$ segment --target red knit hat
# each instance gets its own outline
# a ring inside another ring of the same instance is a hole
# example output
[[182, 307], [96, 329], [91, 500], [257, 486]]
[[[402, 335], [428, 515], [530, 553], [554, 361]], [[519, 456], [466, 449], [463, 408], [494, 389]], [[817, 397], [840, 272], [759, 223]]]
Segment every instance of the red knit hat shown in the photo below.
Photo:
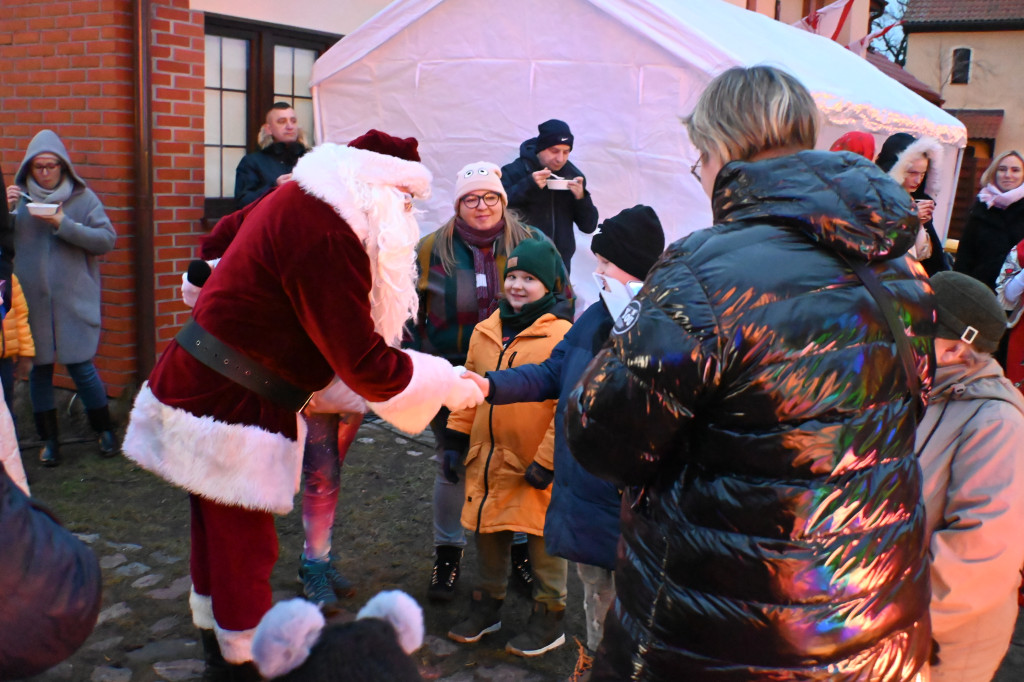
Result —
[[861, 155], [868, 159], [873, 161], [875, 157], [875, 140], [869, 133], [861, 131], [851, 131], [843, 135], [832, 144], [829, 151], [850, 151]]
[[349, 142], [347, 146], [399, 158], [407, 161], [420, 162], [420, 157], [418, 153], [418, 141], [412, 137], [401, 139], [375, 129], [371, 130]]

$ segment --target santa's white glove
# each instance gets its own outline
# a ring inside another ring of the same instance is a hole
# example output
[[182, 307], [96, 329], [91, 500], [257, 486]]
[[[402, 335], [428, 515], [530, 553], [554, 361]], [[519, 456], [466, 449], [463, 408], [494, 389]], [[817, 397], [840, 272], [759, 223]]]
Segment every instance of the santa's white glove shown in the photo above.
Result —
[[456, 378], [450, 387], [443, 401], [444, 406], [452, 412], [478, 406], [484, 402], [484, 396], [481, 390], [473, 381], [464, 380], [460, 378], [466, 371], [464, 366], [456, 366], [452, 368]]
[[204, 262], [200, 259], [195, 260], [190, 263], [189, 267], [182, 276], [182, 282], [181, 293], [183, 302], [190, 308], [194, 307], [203, 285], [218, 263], [220, 258]]
[[181, 297], [184, 303], [190, 308], [194, 307], [201, 289], [201, 287], [195, 285], [188, 281], [187, 272], [182, 275]]
[[1004, 297], [1007, 302], [1015, 305], [1021, 300], [1021, 296], [1024, 295], [1024, 270], [1020, 270], [1005, 286], [1004, 291]]

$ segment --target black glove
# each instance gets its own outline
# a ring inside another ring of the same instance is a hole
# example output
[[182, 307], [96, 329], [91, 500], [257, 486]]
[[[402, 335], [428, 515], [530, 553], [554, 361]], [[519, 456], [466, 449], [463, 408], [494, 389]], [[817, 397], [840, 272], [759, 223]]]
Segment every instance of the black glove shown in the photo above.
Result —
[[527, 469], [524, 475], [527, 482], [533, 487], [540, 490], [544, 490], [552, 483], [554, 476], [554, 472], [540, 465], [536, 462], [532, 462]]
[[443, 455], [442, 466], [442, 470], [445, 477], [448, 481], [454, 484], [459, 482], [459, 476], [457, 470], [462, 458], [460, 452], [456, 450], [445, 450]]

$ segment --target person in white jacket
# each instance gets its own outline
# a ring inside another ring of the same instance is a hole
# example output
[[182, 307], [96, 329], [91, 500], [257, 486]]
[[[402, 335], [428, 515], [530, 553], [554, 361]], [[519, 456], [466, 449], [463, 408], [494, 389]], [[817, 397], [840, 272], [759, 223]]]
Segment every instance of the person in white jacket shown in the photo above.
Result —
[[1018, 613], [1017, 594], [1024, 553], [1019, 531], [1024, 524], [1024, 497], [1019, 491], [1024, 475], [1024, 401], [992, 356], [1005, 329], [1005, 314], [988, 286], [962, 273], [941, 271], [930, 278], [936, 296], [938, 329], [935, 344], [937, 370], [928, 407], [917, 431], [917, 448], [924, 477], [924, 497], [930, 541], [932, 594], [930, 606], [933, 634], [937, 647], [931, 669], [931, 681], [990, 682], [1008, 648]]

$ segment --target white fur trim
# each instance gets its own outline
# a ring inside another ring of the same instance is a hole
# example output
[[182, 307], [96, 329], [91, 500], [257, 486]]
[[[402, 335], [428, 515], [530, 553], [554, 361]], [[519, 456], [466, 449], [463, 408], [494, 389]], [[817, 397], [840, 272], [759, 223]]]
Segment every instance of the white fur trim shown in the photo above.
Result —
[[228, 662], [234, 664], [241, 664], [252, 660], [252, 643], [256, 632], [256, 628], [240, 631], [235, 631], [223, 629], [218, 625], [214, 629], [224, 659]]
[[[20, 452], [13, 420], [7, 407], [4, 403], [0, 408], [0, 459], [7, 474], [11, 479], [27, 496], [31, 496]], [[0, 396], [2, 396], [2, 390], [0, 390]]]
[[385, 402], [376, 403], [372, 402], [368, 403], [369, 407], [381, 417], [398, 428], [410, 434], [418, 434], [424, 430], [439, 410], [453, 383], [459, 380], [454, 376], [451, 364], [442, 358], [410, 350], [402, 350], [411, 357], [413, 365], [412, 377], [405, 389]]
[[193, 623], [198, 629], [213, 630], [216, 624], [213, 614], [212, 607], [212, 598], [209, 596], [199, 595], [192, 586], [190, 591], [189, 602]]
[[318, 640], [325, 625], [325, 619], [317, 606], [303, 599], [293, 599], [275, 604], [264, 616], [257, 628], [252, 643], [252, 659], [264, 678], [274, 678], [284, 675], [302, 665], [308, 657], [311, 649]]
[[357, 394], [336, 376], [331, 383], [325, 388], [313, 394], [306, 407], [306, 413], [320, 413], [327, 414], [351, 412], [364, 413], [368, 410], [366, 400]]
[[422, 609], [412, 597], [401, 591], [396, 590], [381, 592], [374, 597], [358, 612], [357, 619], [370, 618], [377, 618], [389, 622], [394, 628], [397, 634], [399, 642], [405, 652], [410, 655], [422, 645], [424, 636], [424, 621]]
[[295, 441], [253, 426], [226, 423], [209, 417], [198, 417], [184, 410], [164, 405], [154, 396], [147, 383], [143, 385], [133, 407], [122, 448], [126, 455], [141, 466], [179, 487], [220, 503], [281, 514], [290, 513], [299, 484], [306, 428], [304, 420], [298, 417], [298, 437]]
[[[902, 186], [907, 171], [911, 163], [923, 156], [929, 160], [929, 171], [936, 169], [940, 166], [943, 153], [942, 146], [935, 139], [928, 137], [921, 137], [913, 142], [898, 155], [896, 162], [887, 173]], [[929, 172], [927, 176], [927, 184], [923, 190], [936, 200], [940, 184], [939, 172]]]
[[417, 273], [416, 252], [420, 231], [411, 205], [407, 205], [405, 192], [417, 197], [429, 197], [432, 175], [422, 164], [347, 146], [325, 142], [300, 159], [293, 171], [293, 179], [308, 193], [331, 205], [363, 242], [371, 263], [372, 286], [370, 294], [370, 307], [376, 330], [391, 345], [398, 344], [407, 321], [415, 317], [418, 307], [418, 296], [415, 287]]

